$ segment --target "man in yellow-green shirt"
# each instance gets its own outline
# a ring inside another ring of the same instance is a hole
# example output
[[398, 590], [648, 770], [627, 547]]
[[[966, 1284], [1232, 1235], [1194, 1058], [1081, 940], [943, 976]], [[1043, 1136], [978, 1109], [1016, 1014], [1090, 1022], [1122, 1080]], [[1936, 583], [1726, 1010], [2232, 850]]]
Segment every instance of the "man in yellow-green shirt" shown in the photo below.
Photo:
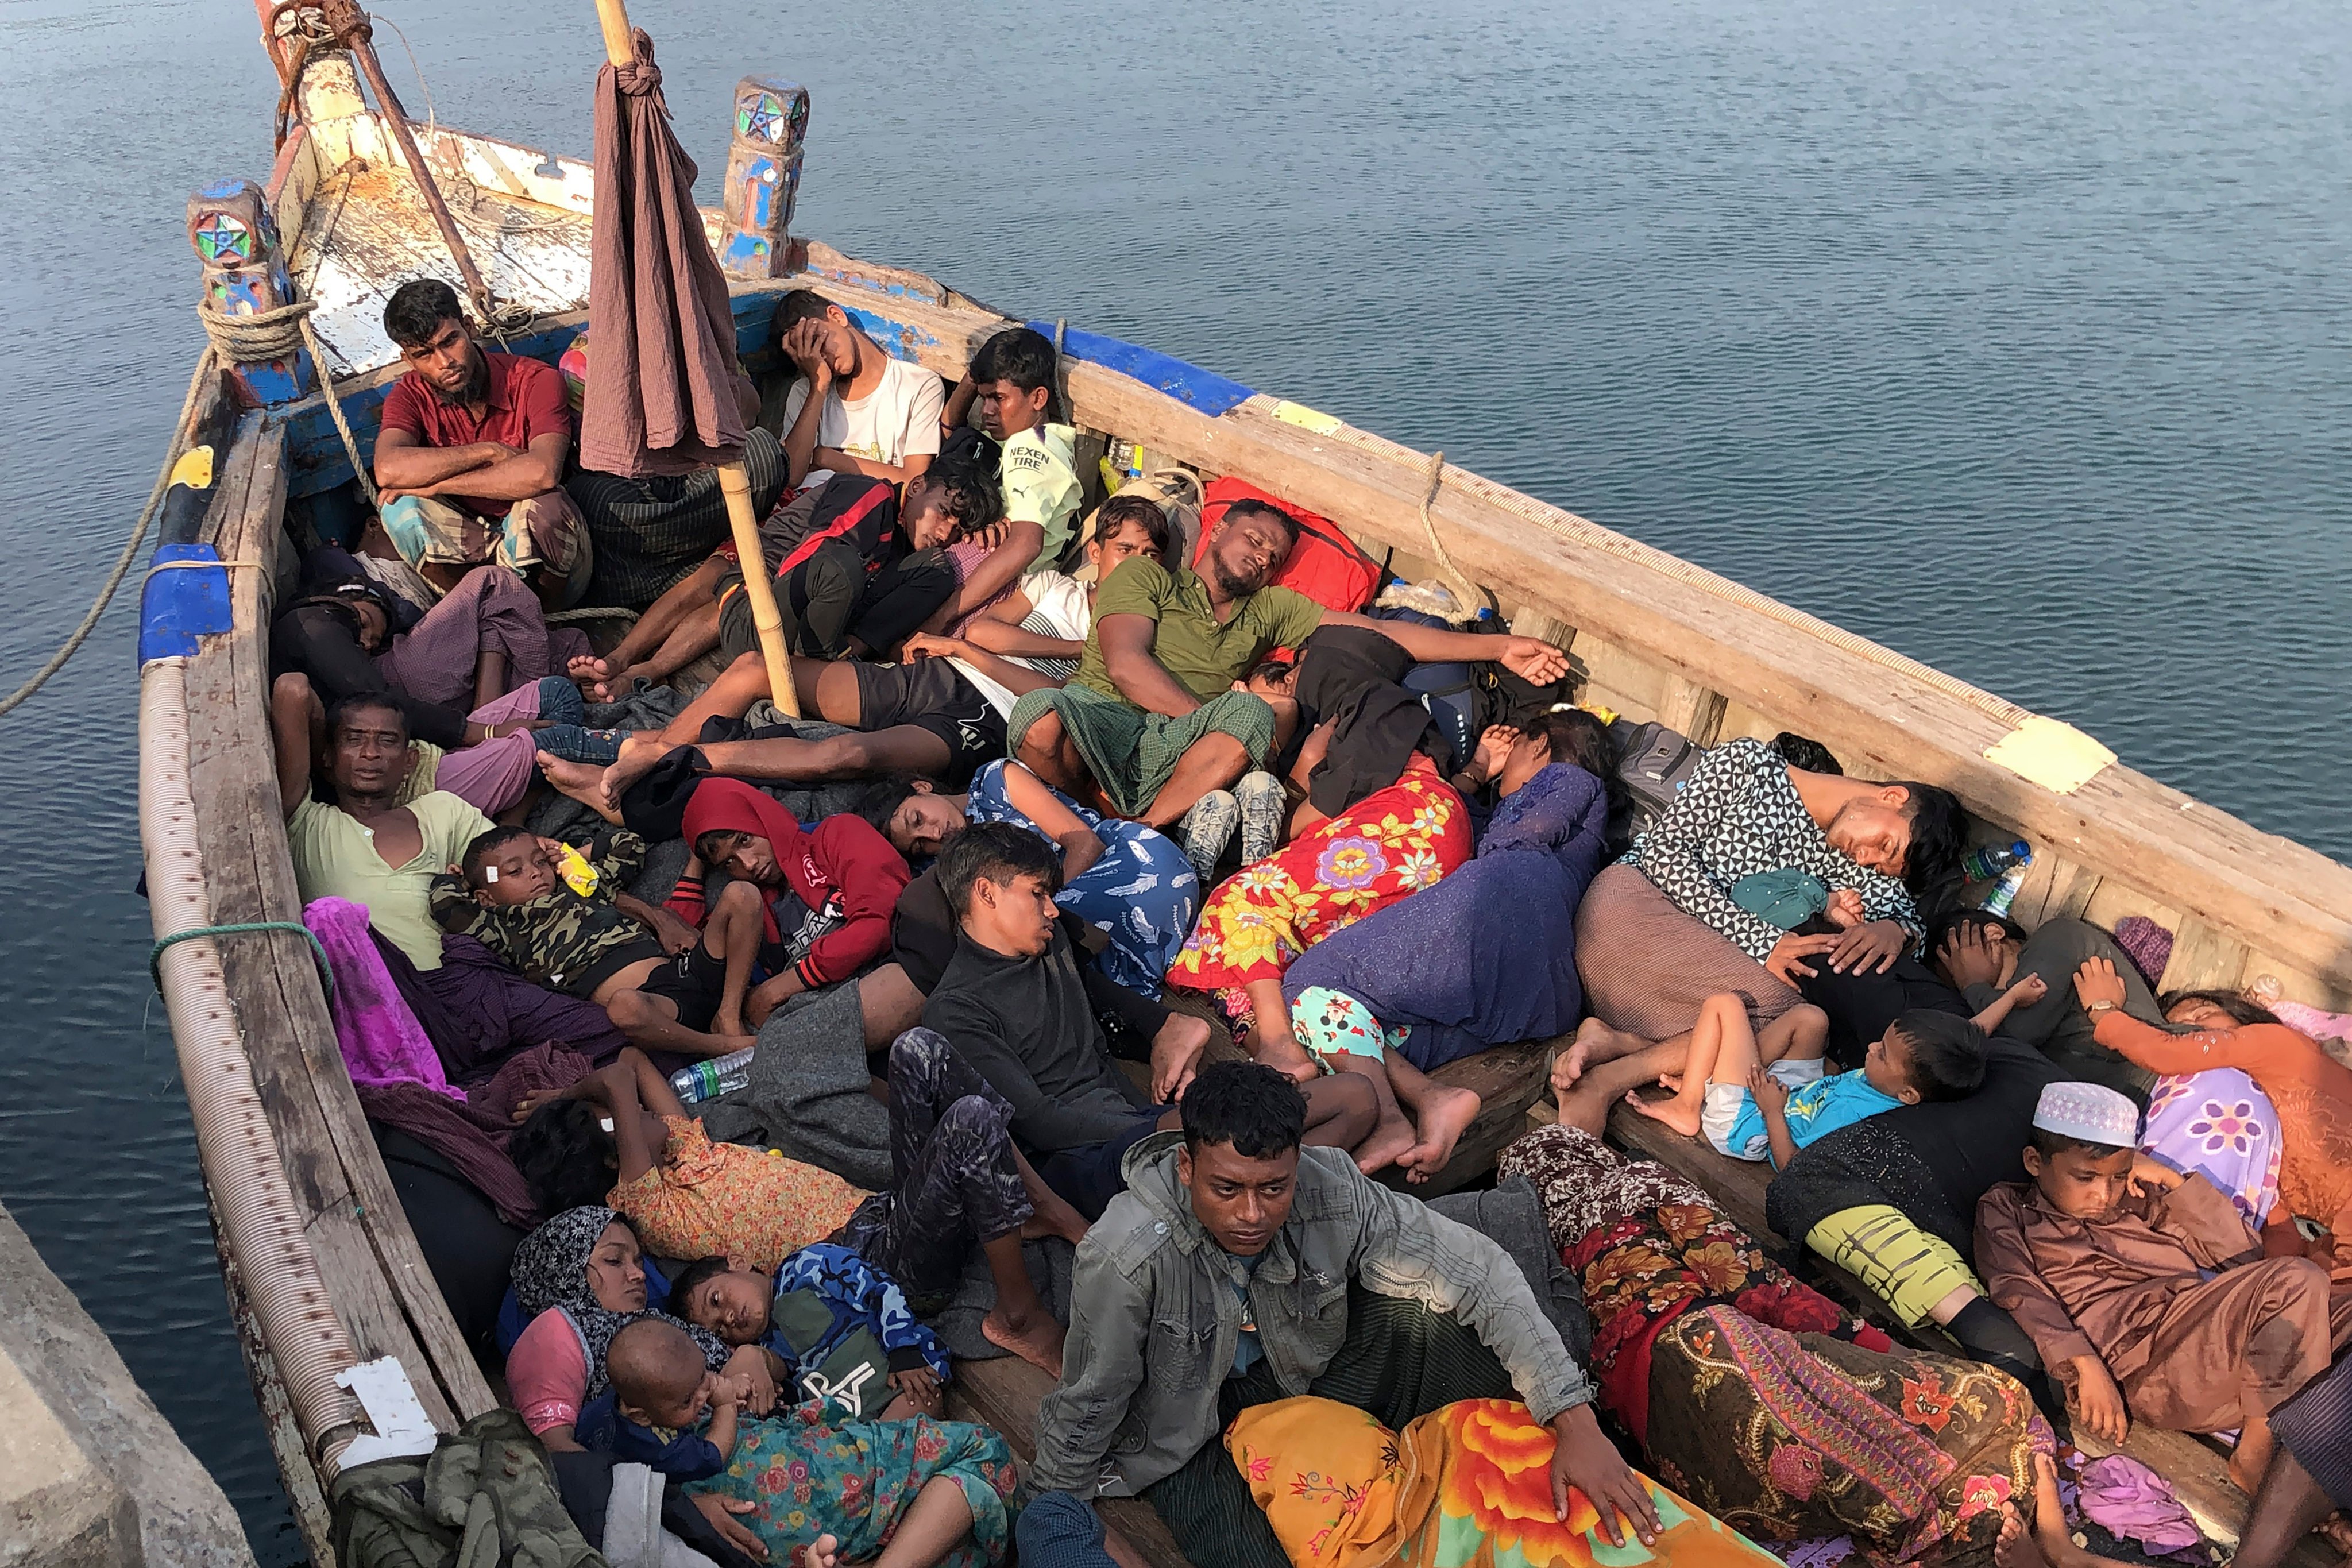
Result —
[[1274, 505], [1245, 499], [1231, 506], [1211, 533], [1200, 573], [1139, 556], [1119, 565], [1097, 592], [1085, 657], [1069, 686], [1030, 692], [1013, 707], [1007, 739], [1021, 762], [1057, 788], [1083, 796], [1095, 786], [1113, 812], [1160, 828], [1175, 823], [1208, 791], [1228, 787], [1248, 768], [1263, 766], [1276, 742], [1276, 713], [1265, 700], [1233, 685], [1274, 647], [1297, 647], [1321, 625], [1341, 624], [1377, 631], [1419, 660], [1496, 660], [1538, 685], [1566, 674], [1566, 657], [1537, 639], [1461, 633], [1331, 611], [1289, 588], [1267, 585], [1297, 539], [1295, 521]]

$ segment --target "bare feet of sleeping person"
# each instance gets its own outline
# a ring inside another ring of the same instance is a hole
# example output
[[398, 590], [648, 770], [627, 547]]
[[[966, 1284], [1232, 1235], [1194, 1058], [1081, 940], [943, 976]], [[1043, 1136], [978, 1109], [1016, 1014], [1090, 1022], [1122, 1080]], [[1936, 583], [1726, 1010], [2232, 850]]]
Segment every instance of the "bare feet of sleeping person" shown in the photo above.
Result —
[[595, 765], [568, 761], [543, 751], [536, 753], [537, 764], [549, 784], [561, 794], [590, 808], [609, 822], [617, 824], [621, 821], [616, 806], [607, 803], [604, 784], [606, 769]]
[[604, 658], [591, 654], [572, 657], [568, 662], [565, 674], [589, 700], [600, 702], [611, 700], [605, 694], [609, 689], [607, 682], [613, 672]]
[[615, 762], [604, 771], [603, 785], [608, 805], [616, 810], [622, 792], [650, 772], [676, 745], [663, 739], [660, 731], [638, 731], [624, 735]]
[[1381, 1118], [1373, 1130], [1353, 1151], [1353, 1156], [1361, 1173], [1370, 1175], [1405, 1160], [1422, 1142], [1412, 1124], [1401, 1111], [1384, 1102]]
[[839, 1544], [836, 1535], [823, 1532], [810, 1544], [796, 1550], [793, 1568], [839, 1568]]
[[[1676, 1077], [1676, 1082], [1672, 1086], [1679, 1091], [1666, 1099], [1653, 1101], [1643, 1099], [1638, 1090], [1630, 1090], [1623, 1096], [1623, 1103], [1637, 1113], [1664, 1124], [1685, 1137], [1697, 1137], [1702, 1130], [1702, 1099], [1681, 1092], [1681, 1075], [1666, 1075]], [[1703, 1097], [1705, 1084], [1697, 1086]]]
[[986, 1313], [982, 1323], [982, 1333], [990, 1342], [1059, 1379], [1062, 1372], [1066, 1330], [1045, 1311], [1036, 1311], [1017, 1321], [1005, 1316], [1001, 1308]]
[[1475, 1121], [1483, 1105], [1480, 1096], [1470, 1089], [1433, 1086], [1424, 1096], [1419, 1110], [1419, 1142], [1398, 1161], [1409, 1183], [1418, 1184], [1433, 1179], [1451, 1161], [1458, 1142]]
[[1574, 1085], [1591, 1067], [1624, 1056], [1652, 1043], [1639, 1037], [1613, 1028], [1596, 1017], [1588, 1017], [1580, 1024], [1572, 1042], [1553, 1062], [1553, 1083], [1556, 1089]]
[[2002, 1503], [2003, 1523], [1993, 1552], [1998, 1568], [2122, 1568], [2122, 1564], [2077, 1546], [2066, 1523], [2056, 1467], [2050, 1455], [2034, 1455], [2035, 1480], [2030, 1523], [2014, 1501]]

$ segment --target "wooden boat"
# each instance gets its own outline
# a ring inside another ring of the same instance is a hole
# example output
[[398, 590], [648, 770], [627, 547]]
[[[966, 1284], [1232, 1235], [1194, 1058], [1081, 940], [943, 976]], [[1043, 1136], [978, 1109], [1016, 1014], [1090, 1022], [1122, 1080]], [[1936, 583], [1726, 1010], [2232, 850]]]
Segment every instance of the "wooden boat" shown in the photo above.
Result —
[[[267, 627], [301, 542], [341, 533], [356, 513], [343, 423], [363, 454], [399, 361], [378, 322], [387, 291], [419, 274], [459, 280], [415, 169], [420, 159], [499, 303], [509, 350], [554, 359], [585, 319], [593, 172], [581, 162], [450, 128], [403, 127], [396, 105], [367, 105], [352, 51], [305, 12], [262, 3], [292, 118], [266, 181], [211, 184], [191, 197], [188, 226], [214, 312], [249, 315], [310, 300], [314, 342], [296, 343], [290, 321], [266, 354], [247, 339], [201, 368], [182, 431], [217, 459], [173, 493], [142, 617], [142, 826], [164, 990], [196, 1120], [227, 1289], [276, 1456], [313, 1561], [332, 1562], [323, 1488], [339, 1465], [429, 1438], [495, 1403], [436, 1287], [340, 1058], [285, 845], [268, 737]], [[1234, 475], [1337, 521], [1402, 577], [1443, 576], [1490, 589], [1513, 626], [1570, 649], [1588, 700], [1669, 724], [1703, 743], [1791, 729], [1826, 742], [1853, 772], [1942, 784], [1967, 803], [1985, 840], [2021, 835], [2038, 847], [2017, 917], [2149, 915], [2177, 931], [2166, 986], [2234, 984], [2273, 974], [2290, 997], [2336, 1009], [2352, 1003], [2352, 870], [2130, 771], [2088, 737], [1575, 515], [1315, 411], [1139, 346], [1057, 323], [1072, 419], [1096, 445], [1122, 437], [1206, 475]], [[748, 79], [739, 89], [725, 206], [705, 216], [729, 271], [747, 367], [763, 373], [773, 302], [789, 287], [820, 289], [888, 351], [954, 379], [1006, 317], [938, 280], [789, 236], [806, 97], [787, 84]], [[1543, 1078], [1547, 1042], [1529, 1042], [1451, 1068], [1489, 1105], [1441, 1186], [1473, 1179], [1525, 1125]], [[2214, 1535], [2232, 1538], [2245, 1505], [2191, 1440], [2145, 1434], [2134, 1443], [2176, 1478]], [[1703, 1179], [1761, 1237], [1759, 1173], [1636, 1122], [1621, 1134]], [[992, 1363], [961, 1384], [970, 1407], [1026, 1444], [1043, 1380], [1016, 1363]], [[1124, 1504], [1116, 1521], [1156, 1559], [1177, 1560], [1149, 1510]], [[364, 1363], [365, 1412], [339, 1381]]]

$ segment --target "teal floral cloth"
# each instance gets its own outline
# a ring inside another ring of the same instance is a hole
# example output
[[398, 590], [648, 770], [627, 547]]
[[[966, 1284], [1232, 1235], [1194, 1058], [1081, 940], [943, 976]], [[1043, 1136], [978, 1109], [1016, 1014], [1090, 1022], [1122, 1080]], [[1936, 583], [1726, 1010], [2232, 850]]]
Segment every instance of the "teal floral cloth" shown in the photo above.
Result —
[[844, 1562], [863, 1562], [879, 1555], [923, 1486], [935, 1478], [950, 1478], [961, 1488], [973, 1518], [971, 1540], [941, 1560], [944, 1568], [987, 1568], [1003, 1561], [1009, 1550], [1019, 1477], [1011, 1449], [1001, 1434], [979, 1425], [918, 1418], [904, 1421], [828, 1423], [824, 1405], [810, 1402], [764, 1419], [743, 1419], [727, 1470], [687, 1489], [689, 1493], [752, 1501], [755, 1510], [732, 1517], [761, 1538], [772, 1563], [783, 1563], [823, 1533], [835, 1534]]

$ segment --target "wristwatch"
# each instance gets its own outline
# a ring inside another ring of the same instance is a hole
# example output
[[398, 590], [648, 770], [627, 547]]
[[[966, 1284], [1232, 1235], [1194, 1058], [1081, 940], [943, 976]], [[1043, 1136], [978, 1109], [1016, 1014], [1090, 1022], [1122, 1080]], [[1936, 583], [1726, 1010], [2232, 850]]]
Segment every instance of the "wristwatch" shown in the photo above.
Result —
[[2103, 1013], [2115, 1010], [2118, 1005], [2112, 1001], [2103, 999], [2085, 1005], [2085, 1013], [2095, 1018]]

